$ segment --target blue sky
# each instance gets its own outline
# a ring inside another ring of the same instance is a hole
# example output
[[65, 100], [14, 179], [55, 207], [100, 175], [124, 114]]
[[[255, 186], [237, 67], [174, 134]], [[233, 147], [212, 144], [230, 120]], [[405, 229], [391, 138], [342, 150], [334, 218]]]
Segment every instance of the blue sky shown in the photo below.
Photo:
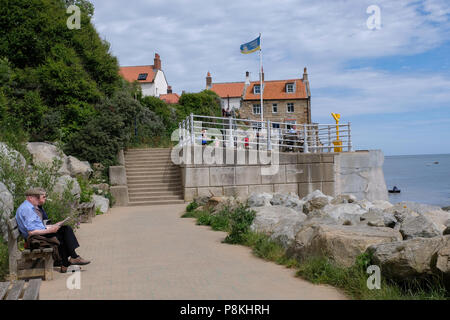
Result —
[[[354, 149], [382, 149], [386, 155], [450, 153], [450, 0], [424, 0], [418, 1], [396, 0], [270, 0], [252, 1], [230, 0], [225, 1], [183, 0], [93, 0], [96, 10], [94, 22], [101, 36], [111, 44], [111, 50], [123, 66], [152, 64], [155, 52], [160, 54], [165, 75], [175, 92], [197, 92], [204, 89], [206, 72], [211, 72], [214, 82], [243, 81], [246, 71], [250, 71], [252, 79], [258, 78], [259, 54], [244, 55], [239, 52], [239, 45], [254, 39], [261, 33], [265, 76], [266, 80], [301, 78], [305, 65], [308, 69], [312, 95], [312, 121], [322, 123], [332, 123], [331, 112], [341, 113], [341, 121], [352, 122]], [[370, 30], [366, 24], [372, 13], [367, 13], [367, 8], [373, 5], [380, 7], [380, 28]]]

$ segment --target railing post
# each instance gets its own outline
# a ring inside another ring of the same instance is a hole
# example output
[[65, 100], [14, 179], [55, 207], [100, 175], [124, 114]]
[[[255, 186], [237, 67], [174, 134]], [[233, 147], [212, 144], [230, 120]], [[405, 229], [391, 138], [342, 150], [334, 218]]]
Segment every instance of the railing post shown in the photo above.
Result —
[[267, 150], [271, 151], [270, 150], [272, 149], [271, 142], [271, 121], [269, 120], [267, 120]]
[[352, 147], [351, 132], [351, 122], [348, 122], [348, 152], [351, 152], [352, 151]]
[[331, 152], [332, 148], [331, 133], [331, 127], [332, 126], [328, 125], [328, 142], [329, 148], [328, 152]]
[[309, 153], [308, 146], [308, 137], [307, 126], [305, 123], [304, 126], [304, 153]]
[[234, 141], [233, 132], [232, 123], [232, 119], [230, 116], [229, 121], [229, 132], [230, 130], [229, 137], [229, 147], [234, 148]]
[[194, 125], [194, 116], [192, 112], [190, 115], [190, 128], [191, 142], [193, 146], [195, 144], [195, 140]]

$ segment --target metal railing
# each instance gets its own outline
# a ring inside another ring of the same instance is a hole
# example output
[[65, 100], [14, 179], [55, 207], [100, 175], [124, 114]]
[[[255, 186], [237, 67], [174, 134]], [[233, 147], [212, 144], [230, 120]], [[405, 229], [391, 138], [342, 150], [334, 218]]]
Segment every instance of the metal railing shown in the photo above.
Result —
[[331, 152], [348, 152], [352, 151], [351, 128], [350, 121], [346, 124], [300, 124], [281, 122], [263, 121], [244, 119], [204, 116], [191, 114], [186, 119], [179, 123], [179, 135], [180, 145], [198, 144], [209, 145], [211, 144], [216, 147], [228, 147], [250, 149], [278, 150], [282, 152], [302, 152], [306, 153]]

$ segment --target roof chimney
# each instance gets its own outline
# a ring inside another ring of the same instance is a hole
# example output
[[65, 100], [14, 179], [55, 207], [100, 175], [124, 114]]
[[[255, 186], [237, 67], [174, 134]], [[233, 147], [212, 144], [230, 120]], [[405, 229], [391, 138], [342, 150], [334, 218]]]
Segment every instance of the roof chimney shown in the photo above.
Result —
[[245, 85], [250, 85], [250, 74], [247, 70], [246, 75]]
[[211, 90], [212, 86], [212, 78], [210, 72], [207, 73], [206, 82], [206, 90]]
[[161, 62], [160, 57], [158, 53], [155, 53], [154, 64], [153, 69], [160, 70], [161, 70]]
[[308, 81], [308, 76], [307, 69], [305, 66], [304, 71], [303, 78], [303, 82]]
[[172, 94], [172, 88], [173, 87], [169, 86], [168, 85], [167, 94]]

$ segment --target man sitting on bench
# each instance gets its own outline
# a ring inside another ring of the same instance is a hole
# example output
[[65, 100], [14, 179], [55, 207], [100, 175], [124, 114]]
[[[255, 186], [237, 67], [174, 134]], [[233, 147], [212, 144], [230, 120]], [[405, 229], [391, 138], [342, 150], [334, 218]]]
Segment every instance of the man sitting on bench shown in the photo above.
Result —
[[74, 250], [80, 246], [71, 227], [69, 226], [63, 226], [61, 222], [51, 225], [44, 225], [44, 220], [47, 220], [47, 215], [42, 207], [46, 200], [46, 192], [41, 188], [35, 188], [29, 190], [25, 193], [26, 199], [17, 210], [16, 215], [16, 219], [19, 230], [24, 238], [27, 240], [29, 236], [40, 235], [49, 238], [55, 237], [59, 240], [58, 250], [61, 260], [61, 272], [65, 274], [69, 265], [85, 265], [91, 262], [82, 258]]

